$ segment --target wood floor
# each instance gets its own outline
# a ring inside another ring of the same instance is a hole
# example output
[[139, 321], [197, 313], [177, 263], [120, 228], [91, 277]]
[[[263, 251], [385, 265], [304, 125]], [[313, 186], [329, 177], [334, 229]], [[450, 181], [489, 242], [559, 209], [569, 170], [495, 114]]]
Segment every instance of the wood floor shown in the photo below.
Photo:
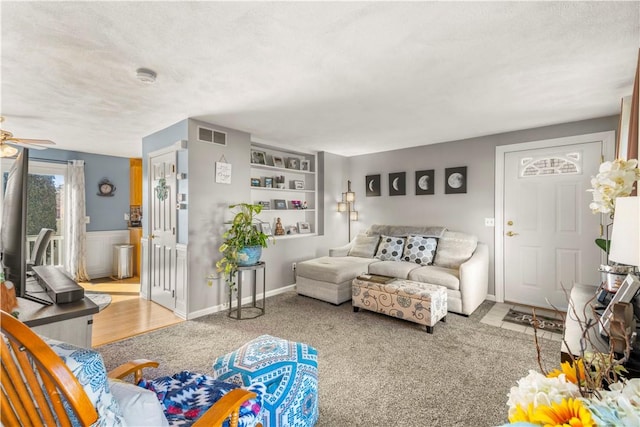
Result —
[[150, 301], [139, 298], [140, 281], [138, 277], [128, 279], [118, 280], [112, 280], [108, 278], [98, 279], [88, 282], [79, 283], [86, 291], [108, 293], [113, 297], [111, 303], [104, 309], [94, 316], [94, 321], [92, 331], [92, 347], [95, 347], [182, 322], [182, 319], [174, 315], [172, 311]]

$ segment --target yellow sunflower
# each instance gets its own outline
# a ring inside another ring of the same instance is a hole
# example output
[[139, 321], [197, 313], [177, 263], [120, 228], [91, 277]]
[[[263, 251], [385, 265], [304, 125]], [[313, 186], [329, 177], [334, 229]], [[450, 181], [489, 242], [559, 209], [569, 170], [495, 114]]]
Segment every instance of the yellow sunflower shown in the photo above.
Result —
[[561, 370], [555, 369], [546, 376], [549, 378], [553, 378], [557, 377], [561, 374], [565, 374], [567, 381], [571, 382], [578, 385], [578, 375], [581, 384], [585, 379], [585, 368], [582, 359], [578, 359], [576, 362], [577, 366], [577, 370], [570, 362], [565, 362], [561, 363]]
[[540, 406], [536, 408], [532, 416], [531, 422], [540, 424], [546, 427], [595, 427], [596, 423], [592, 419], [591, 414], [586, 407], [585, 408], [580, 400], [568, 399], [564, 399], [559, 403], [552, 403], [551, 406]]
[[514, 409], [513, 414], [508, 417], [510, 423], [525, 422], [529, 422], [532, 420], [533, 412], [533, 403], [530, 403], [526, 410], [518, 403]]

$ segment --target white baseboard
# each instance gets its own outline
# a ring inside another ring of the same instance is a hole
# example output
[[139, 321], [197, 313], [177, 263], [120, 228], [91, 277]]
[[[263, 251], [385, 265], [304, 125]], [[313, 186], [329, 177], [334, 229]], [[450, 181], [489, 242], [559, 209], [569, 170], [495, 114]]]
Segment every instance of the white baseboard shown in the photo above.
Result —
[[[190, 320], [207, 315], [219, 312], [229, 310], [229, 303], [219, 304], [219, 305], [200, 310], [190, 313], [188, 313], [186, 317], [183, 317], [183, 313], [174, 313], [178, 316], [186, 320]], [[283, 287], [272, 290], [266, 292], [266, 298], [284, 293], [295, 289], [295, 284]], [[252, 302], [253, 298], [251, 295], [242, 299], [242, 305]], [[262, 298], [262, 292], [256, 295], [257, 300]]]

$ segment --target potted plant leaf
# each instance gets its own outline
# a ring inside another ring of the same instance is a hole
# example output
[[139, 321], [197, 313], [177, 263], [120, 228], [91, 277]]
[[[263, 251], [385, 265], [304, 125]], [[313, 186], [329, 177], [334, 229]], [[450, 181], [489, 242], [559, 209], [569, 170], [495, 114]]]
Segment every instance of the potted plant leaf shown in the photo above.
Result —
[[229, 286], [235, 286], [235, 277], [238, 267], [254, 265], [258, 263], [262, 253], [262, 248], [268, 247], [269, 236], [261, 231], [258, 225], [262, 222], [256, 218], [261, 211], [263, 206], [256, 204], [241, 203], [228, 206], [231, 209], [236, 209], [235, 215], [230, 223], [230, 227], [223, 235], [224, 243], [218, 248], [224, 257], [216, 263], [217, 271], [223, 273]]

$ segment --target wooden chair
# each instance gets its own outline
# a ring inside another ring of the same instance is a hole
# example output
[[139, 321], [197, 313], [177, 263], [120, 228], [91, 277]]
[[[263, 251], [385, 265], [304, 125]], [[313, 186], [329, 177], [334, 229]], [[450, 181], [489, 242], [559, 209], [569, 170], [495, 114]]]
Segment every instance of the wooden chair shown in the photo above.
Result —
[[[60, 357], [35, 333], [27, 326], [6, 312], [0, 311], [1, 330], [6, 340], [0, 338], [0, 351], [2, 366], [0, 378], [1, 382], [0, 407], [2, 424], [6, 426], [49, 426], [54, 425], [71, 426], [71, 422], [62, 402], [63, 395], [83, 427], [90, 425], [98, 419], [98, 413], [81, 385]], [[240, 407], [243, 402], [255, 397], [255, 393], [241, 389], [234, 389], [225, 395], [200, 417], [192, 426], [221, 426], [226, 419], [230, 419], [230, 426], [237, 427]], [[146, 367], [158, 367], [158, 362], [140, 359], [125, 364], [109, 372], [109, 377], [122, 379], [133, 373], [136, 382], [142, 378], [142, 369]]]

